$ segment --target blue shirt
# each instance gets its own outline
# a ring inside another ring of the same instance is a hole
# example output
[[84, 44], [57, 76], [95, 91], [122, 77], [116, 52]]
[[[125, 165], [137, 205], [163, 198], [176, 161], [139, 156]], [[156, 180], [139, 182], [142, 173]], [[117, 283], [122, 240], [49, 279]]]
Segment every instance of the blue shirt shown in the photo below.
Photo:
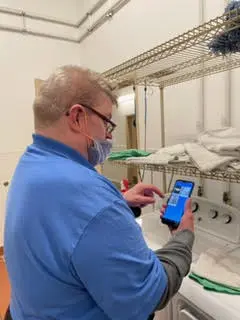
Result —
[[107, 179], [102, 176], [76, 151], [56, 141], [35, 134], [33, 144], [29, 146], [19, 161], [12, 180], [8, 196], [4, 246], [7, 266], [10, 279], [12, 292], [10, 308], [13, 320], [61, 319], [74, 320], [103, 320], [112, 319], [116, 320], [139, 319], [146, 320], [158, 303], [167, 285], [167, 277], [163, 268], [157, 257], [146, 245], [141, 230], [121, 194]]

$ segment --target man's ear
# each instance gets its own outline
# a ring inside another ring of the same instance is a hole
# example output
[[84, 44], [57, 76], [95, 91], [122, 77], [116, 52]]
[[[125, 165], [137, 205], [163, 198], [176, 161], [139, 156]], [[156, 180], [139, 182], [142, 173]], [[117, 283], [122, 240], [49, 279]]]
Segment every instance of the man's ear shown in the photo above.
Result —
[[72, 106], [69, 112], [68, 121], [70, 126], [73, 131], [77, 132], [82, 131], [83, 123], [83, 118], [85, 110], [82, 109], [84, 108], [80, 105], [76, 105]]

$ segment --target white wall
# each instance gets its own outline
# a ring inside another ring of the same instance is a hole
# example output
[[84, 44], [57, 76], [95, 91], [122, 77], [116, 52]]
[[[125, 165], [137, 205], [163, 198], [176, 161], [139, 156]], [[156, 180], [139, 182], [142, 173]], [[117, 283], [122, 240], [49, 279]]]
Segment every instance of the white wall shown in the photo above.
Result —
[[[173, 37], [194, 27], [201, 24], [200, 5], [204, 5], [204, 20], [206, 21], [223, 13], [226, 0], [182, 0], [180, 4], [178, 0], [171, 1], [147, 0], [131, 0], [116, 16], [83, 42], [80, 47], [81, 55], [83, 64], [98, 71], [102, 72], [128, 59], [168, 40]], [[205, 91], [203, 98], [201, 95], [200, 80], [180, 84], [165, 89], [165, 106], [166, 140], [167, 144], [173, 144], [191, 139], [198, 131], [201, 100], [205, 107], [204, 123], [199, 123], [207, 129], [214, 129], [226, 125], [227, 87], [227, 77], [226, 72], [205, 78], [203, 83]], [[150, 88], [148, 95], [147, 145], [148, 149], [161, 147], [159, 91]], [[239, 111], [239, 70], [233, 70], [232, 75], [232, 102], [231, 106], [232, 114], [232, 125], [240, 128]], [[205, 180], [204, 185], [207, 196], [218, 201], [222, 201], [222, 192], [229, 189], [229, 184]], [[144, 99], [143, 88], [140, 88], [139, 101], [140, 147], [143, 147], [144, 131]], [[234, 205], [240, 205], [239, 197], [240, 185], [233, 184], [230, 188], [232, 192]], [[145, 181], [152, 181], [161, 187], [161, 175], [155, 173], [152, 178], [150, 173], [145, 175]]]
[[131, 57], [168, 40], [169, 38], [181, 33], [190, 28], [198, 25], [198, 0], [182, 0], [180, 5], [178, 0], [171, 1], [147, 0], [131, 0], [128, 4], [113, 17], [113, 19], [106, 23], [83, 42], [80, 47], [82, 58], [82, 63], [98, 71], [103, 71]]
[[[114, 132], [113, 141], [114, 151], [117, 151], [122, 150], [126, 148], [126, 134], [127, 130], [126, 125], [126, 117], [124, 116], [115, 108], [113, 111], [113, 121], [117, 124], [117, 128]], [[127, 169], [122, 167], [118, 167], [118, 169], [110, 163], [106, 163], [103, 167], [103, 174], [108, 177], [111, 178], [112, 182], [117, 183], [119, 183], [123, 178], [127, 178]], [[119, 94], [124, 95], [126, 95], [133, 92], [131, 92], [131, 88], [123, 88], [119, 93]]]
[[[57, 67], [64, 64], [80, 64], [80, 56], [79, 45], [60, 41], [35, 37], [16, 33], [6, 32], [0, 30], [0, 41], [1, 45], [0, 56], [1, 84], [1, 103], [0, 138], [0, 247], [2, 244], [2, 231], [4, 207], [4, 200], [6, 188], [3, 187], [3, 181], [10, 179], [16, 163], [19, 156], [25, 148], [31, 141], [31, 136], [33, 128], [32, 103], [35, 95], [34, 86], [34, 78], [44, 79]], [[24, 10], [38, 14], [57, 18], [67, 20], [74, 22], [80, 19], [81, 13], [81, 9], [79, 6], [79, 0], [60, 0], [43, 1], [31, 0], [1, 0], [0, 6]], [[57, 35], [75, 36], [72, 29], [53, 25], [48, 23], [32, 22], [28, 22], [28, 27], [37, 31], [53, 33]], [[13, 26], [21, 26], [21, 18], [4, 15], [0, 15], [1, 20], [0, 24], [7, 24]]]

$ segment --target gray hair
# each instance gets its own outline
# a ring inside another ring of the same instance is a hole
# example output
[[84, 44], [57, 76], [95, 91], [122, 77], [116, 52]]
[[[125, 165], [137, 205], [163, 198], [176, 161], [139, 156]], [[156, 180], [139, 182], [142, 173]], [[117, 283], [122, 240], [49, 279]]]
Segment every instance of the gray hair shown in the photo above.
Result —
[[100, 94], [103, 93], [110, 99], [113, 104], [117, 105], [117, 98], [113, 91], [113, 89], [109, 83], [99, 74], [88, 69], [84, 69], [78, 66], [66, 65], [56, 70], [40, 87], [39, 92], [34, 101], [33, 105], [35, 128], [38, 129], [47, 127], [57, 121], [74, 104], [85, 104], [93, 108], [97, 106]]

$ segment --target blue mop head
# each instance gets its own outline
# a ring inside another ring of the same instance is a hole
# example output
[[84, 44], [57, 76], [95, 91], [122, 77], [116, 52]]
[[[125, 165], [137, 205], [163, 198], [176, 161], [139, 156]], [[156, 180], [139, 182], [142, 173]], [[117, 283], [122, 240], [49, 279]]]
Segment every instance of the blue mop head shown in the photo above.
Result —
[[[211, 51], [215, 54], [220, 54], [224, 55], [232, 53], [240, 52], [240, 21], [238, 21], [239, 23], [239, 27], [229, 31], [227, 29], [220, 34], [214, 37], [214, 39], [210, 42], [208, 46]], [[225, 13], [228, 13], [233, 10], [239, 9], [239, 10], [236, 11], [226, 16], [226, 20], [228, 20], [232, 18], [237, 16], [240, 12], [240, 5], [240, 1], [236, 1], [234, 0], [229, 3], [225, 9]]]

